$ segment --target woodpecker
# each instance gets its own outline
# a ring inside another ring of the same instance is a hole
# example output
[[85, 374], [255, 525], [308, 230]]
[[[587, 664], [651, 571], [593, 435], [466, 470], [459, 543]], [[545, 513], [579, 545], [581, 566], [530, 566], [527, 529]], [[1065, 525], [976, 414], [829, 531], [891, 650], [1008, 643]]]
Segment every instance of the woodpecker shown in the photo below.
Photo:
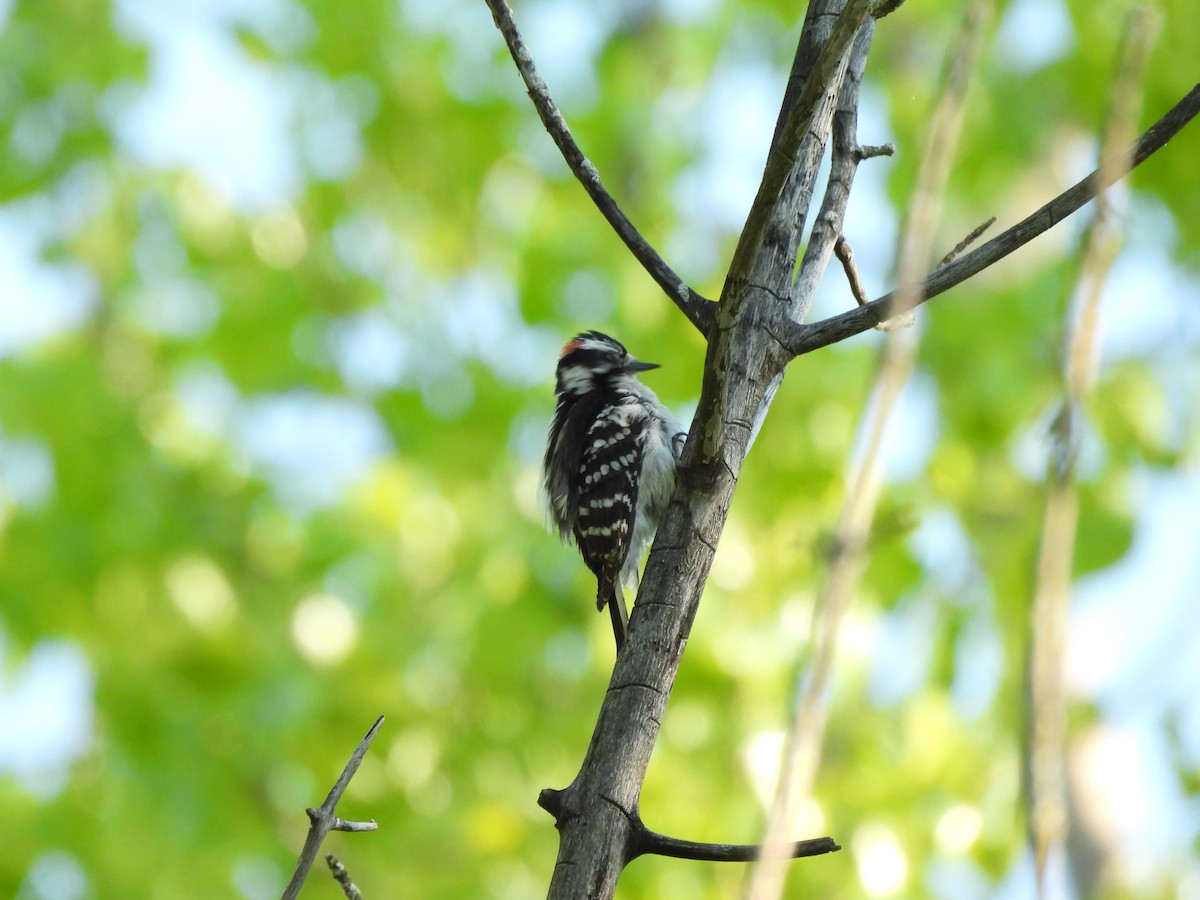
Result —
[[543, 467], [543, 488], [552, 522], [564, 541], [573, 537], [587, 566], [597, 578], [597, 608], [609, 607], [618, 651], [623, 643], [628, 619], [622, 586], [636, 588], [640, 558], [652, 540], [674, 488], [678, 463], [687, 435], [675, 417], [636, 376], [659, 365], [634, 359], [620, 342], [596, 330], [579, 334], [563, 346], [556, 369], [556, 408], [549, 432]]

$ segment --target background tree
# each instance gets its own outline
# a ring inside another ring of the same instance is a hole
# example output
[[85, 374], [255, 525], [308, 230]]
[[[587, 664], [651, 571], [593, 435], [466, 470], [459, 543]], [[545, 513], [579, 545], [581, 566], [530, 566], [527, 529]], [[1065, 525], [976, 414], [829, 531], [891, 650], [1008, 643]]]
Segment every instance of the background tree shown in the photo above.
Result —
[[[611, 668], [610, 636], [590, 608], [586, 571], [543, 531], [534, 491], [555, 349], [578, 326], [607, 326], [639, 354], [665, 363], [654, 387], [685, 414], [699, 396], [703, 345], [595, 214], [544, 136], [482, 4], [196, 4], [18, 4], [4, 11], [0, 47], [0, 479], [0, 614], [3, 630], [0, 893], [32, 896], [278, 896], [307, 826], [301, 809], [319, 801], [364, 727], [381, 711], [389, 719], [343, 801], [342, 814], [381, 822], [344, 854], [368, 896], [529, 896], [542, 892], [557, 839], [532, 797], [574, 776]], [[1032, 879], [1020, 816], [1021, 676], [1042, 510], [1043, 436], [1060, 396], [1058, 338], [1082, 220], [1060, 228], [928, 311], [913, 382], [902, 398], [862, 585], [844, 626], [821, 772], [794, 832], [837, 834], [847, 851], [791, 870], [813, 895], [1022, 893]], [[1197, 189], [1192, 132], [1133, 175], [1128, 236], [1109, 283], [1099, 375], [1083, 446], [1070, 669], [1075, 803], [1116, 896], [1172, 896], [1195, 877], [1189, 799], [1200, 746], [1190, 634], [1195, 538]], [[804, 359], [785, 382], [744, 474], [641, 799], [655, 828], [703, 840], [753, 839], [760, 832], [800, 659], [880, 338], [868, 334]], [[761, 172], [801, 16], [794, 4], [540, 4], [519, 7], [527, 39], [575, 132], [634, 221], [697, 291], [715, 297]], [[1126, 8], [1120, 4], [1016, 4], [998, 6], [984, 38], [935, 248], [949, 247], [990, 214], [1009, 224], [1092, 168]], [[866, 73], [859, 140], [896, 143], [896, 158], [862, 165], [845, 225], [870, 294], [887, 288], [897, 214], [911, 195], [942, 56], [963, 15], [955, 6], [912, 4], [880, 25]], [[1167, 2], [1144, 82], [1142, 127], [1190, 89], [1200, 48], [1190, 4]], [[622, 876], [622, 896], [731, 896], [744, 882], [742, 869], [641, 859]], [[813, 315], [843, 311], [851, 302], [840, 276], [828, 278]]]

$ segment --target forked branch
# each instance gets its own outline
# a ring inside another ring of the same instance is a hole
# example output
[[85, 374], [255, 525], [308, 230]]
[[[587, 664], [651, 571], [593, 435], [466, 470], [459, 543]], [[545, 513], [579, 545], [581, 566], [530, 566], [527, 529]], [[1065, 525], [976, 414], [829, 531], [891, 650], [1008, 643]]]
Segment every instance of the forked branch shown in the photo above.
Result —
[[321, 807], [305, 809], [311, 823], [306, 840], [293, 875], [282, 896], [282, 900], [294, 900], [298, 895], [316, 858], [321, 845], [328, 833], [334, 830], [357, 832], [376, 830], [378, 826], [373, 820], [365, 822], [354, 822], [341, 819], [334, 814], [337, 805], [357, 770], [383, 722], [384, 717], [380, 716], [360, 742]]
[[[759, 859], [762, 853], [762, 844], [730, 844], [692, 841], [668, 836], [646, 828], [636, 810], [631, 813], [625, 811], [630, 823], [625, 855], [626, 863], [642, 855], [656, 855], [680, 859], [716, 862], [749, 862]], [[792, 842], [778, 849], [784, 856], [794, 859], [822, 855], [841, 850], [841, 846], [829, 836]], [[545, 789], [539, 795], [538, 804], [557, 820], [564, 814], [564, 790]]]
[[[954, 287], [1009, 255], [1076, 211], [1125, 175], [1126, 170], [1103, 163], [1097, 169], [1014, 226], [951, 264], [934, 270], [919, 286], [918, 294], [923, 302]], [[810, 324], [795, 324], [775, 330], [775, 336], [789, 352], [798, 356], [864, 332], [893, 316], [902, 289], [898, 288], [873, 301], [844, 313]], [[1155, 123], [1129, 148], [1120, 153], [1130, 161], [1129, 170], [1137, 167], [1165, 145], [1200, 112], [1200, 84], [1197, 84], [1167, 113]]]

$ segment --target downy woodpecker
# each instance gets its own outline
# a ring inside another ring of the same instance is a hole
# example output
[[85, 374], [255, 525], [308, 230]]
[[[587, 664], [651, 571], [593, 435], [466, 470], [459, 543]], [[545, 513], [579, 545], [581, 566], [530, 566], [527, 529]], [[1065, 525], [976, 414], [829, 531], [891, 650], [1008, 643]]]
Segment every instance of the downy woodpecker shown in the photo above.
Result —
[[543, 488], [552, 520], [564, 541], [573, 536], [585, 562], [597, 579], [597, 607], [609, 606], [618, 650], [623, 642], [628, 619], [622, 586], [637, 587], [639, 559], [651, 542], [674, 489], [678, 461], [688, 435], [651, 389], [638, 382], [637, 375], [658, 365], [635, 360], [617, 340], [594, 330], [578, 334], [562, 348], [556, 369], [556, 406], [543, 463]]

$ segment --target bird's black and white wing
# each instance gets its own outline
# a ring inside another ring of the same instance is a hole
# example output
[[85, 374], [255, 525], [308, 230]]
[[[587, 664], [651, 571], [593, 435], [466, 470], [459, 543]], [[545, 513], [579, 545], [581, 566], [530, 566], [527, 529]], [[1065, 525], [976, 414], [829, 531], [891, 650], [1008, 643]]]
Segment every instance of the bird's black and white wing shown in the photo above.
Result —
[[638, 505], [639, 475], [650, 422], [644, 407], [634, 401], [607, 407], [587, 431], [578, 476], [578, 502], [575, 534], [583, 559], [601, 583], [598, 593], [598, 605], [602, 607], [609, 598], [608, 590], [620, 590], [620, 574], [630, 550], [635, 528]]

